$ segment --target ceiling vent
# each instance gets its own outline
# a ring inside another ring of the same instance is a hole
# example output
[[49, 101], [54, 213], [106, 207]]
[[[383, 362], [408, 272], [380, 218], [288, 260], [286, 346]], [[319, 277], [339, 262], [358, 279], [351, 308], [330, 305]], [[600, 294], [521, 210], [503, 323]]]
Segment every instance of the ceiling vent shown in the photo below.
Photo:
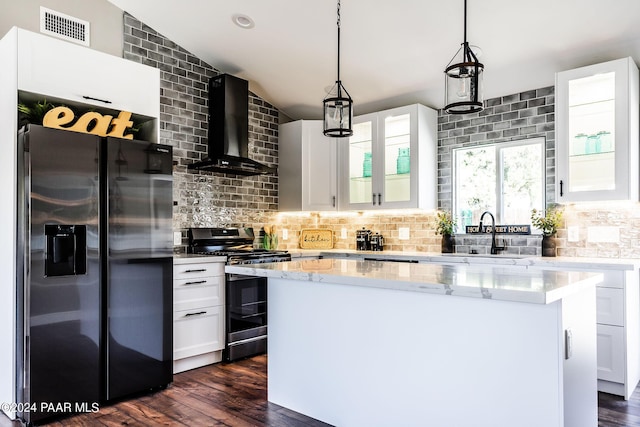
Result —
[[90, 23], [86, 21], [49, 9], [42, 7], [40, 9], [40, 30], [42, 33], [87, 46], [90, 46]]

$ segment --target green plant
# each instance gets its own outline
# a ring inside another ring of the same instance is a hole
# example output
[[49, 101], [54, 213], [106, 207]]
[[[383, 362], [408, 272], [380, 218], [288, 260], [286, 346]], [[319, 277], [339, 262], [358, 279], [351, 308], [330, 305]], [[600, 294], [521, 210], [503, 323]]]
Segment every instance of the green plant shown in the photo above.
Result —
[[453, 235], [457, 224], [456, 219], [452, 215], [451, 211], [438, 211], [437, 214], [437, 221], [436, 234], [447, 235]]
[[563, 212], [558, 206], [552, 206], [543, 211], [539, 211], [536, 209], [532, 209], [531, 215], [532, 225], [541, 230], [544, 236], [551, 236], [556, 233], [561, 224], [563, 216]]
[[22, 103], [18, 103], [18, 111], [20, 114], [20, 125], [24, 125], [28, 123], [36, 124], [41, 125], [44, 117], [47, 112], [56, 107], [45, 99], [42, 101], [38, 101], [30, 105]]

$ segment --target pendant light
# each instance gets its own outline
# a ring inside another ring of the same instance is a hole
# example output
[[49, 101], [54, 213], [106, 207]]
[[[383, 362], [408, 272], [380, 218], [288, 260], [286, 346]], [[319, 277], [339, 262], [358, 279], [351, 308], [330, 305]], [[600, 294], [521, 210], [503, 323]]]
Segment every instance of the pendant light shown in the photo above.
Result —
[[330, 137], [348, 137], [353, 135], [352, 121], [353, 115], [353, 101], [349, 94], [342, 84], [340, 77], [340, 26], [341, 22], [340, 17], [340, 0], [337, 1], [337, 23], [338, 45], [337, 76], [336, 82], [323, 101], [324, 130], [323, 131], [324, 135]]
[[465, 114], [483, 111], [483, 93], [482, 82], [484, 66], [478, 62], [478, 58], [467, 42], [467, 1], [464, 0], [464, 41], [458, 51], [449, 63], [445, 70], [445, 105], [444, 110], [450, 114]]

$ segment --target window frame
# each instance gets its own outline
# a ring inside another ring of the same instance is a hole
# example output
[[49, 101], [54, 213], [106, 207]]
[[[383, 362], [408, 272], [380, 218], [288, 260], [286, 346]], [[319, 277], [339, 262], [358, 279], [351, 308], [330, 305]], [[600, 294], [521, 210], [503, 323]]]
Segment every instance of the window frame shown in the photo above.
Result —
[[[464, 146], [452, 148], [452, 167], [454, 171], [452, 175], [452, 210], [459, 225], [460, 223], [457, 195], [459, 177], [458, 166], [458, 154], [467, 150], [493, 146], [495, 149], [495, 156], [496, 172], [495, 187], [496, 205], [495, 212], [491, 212], [495, 215], [496, 224], [502, 224], [502, 219], [504, 215], [503, 190], [502, 186], [504, 173], [503, 168], [503, 150], [508, 148], [531, 145], [539, 145], [541, 153], [541, 174], [542, 178], [541, 187], [542, 190], [541, 199], [543, 203], [542, 209], [546, 207], [547, 200], [546, 177], [546, 137], [535, 137], [533, 138], [525, 138], [503, 142], [494, 142], [490, 143]], [[458, 229], [457, 234], [463, 234], [467, 232], [463, 229]]]

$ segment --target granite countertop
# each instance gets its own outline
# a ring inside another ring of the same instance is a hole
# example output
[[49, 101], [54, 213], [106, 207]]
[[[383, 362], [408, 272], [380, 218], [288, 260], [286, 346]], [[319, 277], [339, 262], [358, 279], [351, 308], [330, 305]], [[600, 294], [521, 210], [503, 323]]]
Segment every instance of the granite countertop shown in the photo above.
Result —
[[595, 269], [602, 270], [634, 270], [640, 268], [640, 259], [599, 258], [567, 257], [542, 257], [538, 256], [502, 254], [498, 255], [454, 253], [450, 254], [404, 251], [362, 251], [347, 249], [313, 250], [296, 249], [290, 251], [293, 260], [302, 257], [342, 257], [346, 258], [355, 257], [362, 257], [373, 259], [404, 261], [411, 261], [427, 263], [482, 264], [528, 266], [537, 267]]
[[566, 296], [603, 281], [603, 274], [596, 273], [546, 270], [542, 268], [527, 269], [504, 266], [480, 264], [428, 264], [373, 261], [328, 258], [275, 263], [225, 266], [225, 272], [232, 273], [295, 280], [379, 288], [446, 295], [471, 297], [507, 301], [546, 304], [559, 300]]

